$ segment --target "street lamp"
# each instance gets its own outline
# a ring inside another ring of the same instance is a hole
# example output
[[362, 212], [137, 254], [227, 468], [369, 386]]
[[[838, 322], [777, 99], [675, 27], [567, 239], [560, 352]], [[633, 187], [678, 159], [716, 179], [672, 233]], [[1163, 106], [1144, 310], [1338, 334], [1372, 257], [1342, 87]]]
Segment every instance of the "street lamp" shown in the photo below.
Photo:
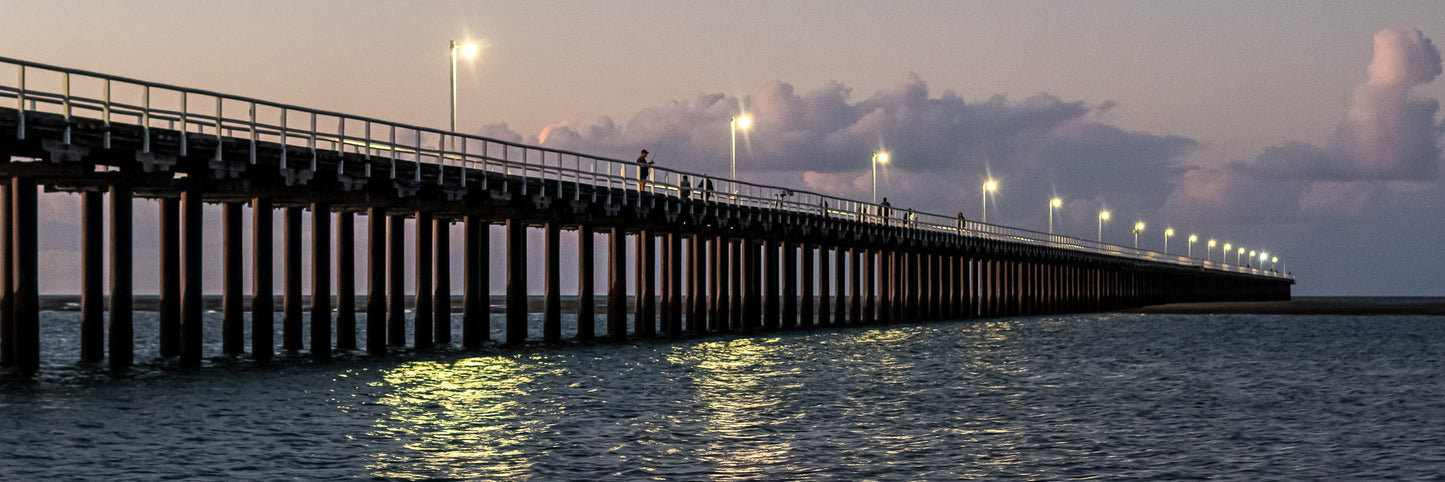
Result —
[[872, 201], [875, 205], [877, 202], [877, 166], [880, 162], [885, 164], [889, 162], [889, 153], [880, 151], [874, 154], [872, 158], [872, 182], [873, 192]]
[[751, 119], [744, 115], [742, 116], [733, 116], [730, 121], [731, 139], [731, 167], [732, 181], [736, 184], [736, 133], [739, 128], [746, 130], [751, 124]]
[[478, 47], [472, 43], [461, 44], [453, 39], [450, 43], [451, 84], [450, 95], [451, 117], [450, 132], [456, 132], [457, 105], [457, 77], [456, 68], [458, 55], [468, 59], [474, 58], [478, 51]]
[[1169, 238], [1174, 234], [1174, 230], [1171, 228], [1166, 228], [1164, 239], [1164, 253], [1168, 254], [1168, 244]]
[[1207, 242], [1208, 247], [1206, 261], [1212, 261], [1211, 256], [1212, 258], [1212, 248], [1216, 246], [1216, 241], [1212, 239]]
[[1102, 244], [1102, 224], [1109, 219], [1110, 215], [1109, 211], [1101, 211], [1099, 215], [1099, 221], [1098, 242]]
[[1236, 261], [1236, 265], [1240, 264], [1241, 258], [1245, 252], [1245, 248], [1244, 247], [1240, 247], [1237, 252]]
[[1062, 204], [1062, 200], [1059, 198], [1053, 198], [1049, 205], [1049, 233], [1053, 234], [1054, 231], [1053, 226], [1053, 213], [1055, 209], [1060, 208]]
[[997, 187], [997, 182], [993, 180], [988, 180], [982, 185], [983, 197], [983, 207], [982, 222], [987, 224], [987, 199], [990, 192], [996, 191]]
[[1275, 264], [1278, 263], [1278, 258], [1276, 257], [1272, 257], [1271, 260], [1271, 269], [1274, 269]]
[[1145, 224], [1141, 221], [1136, 223], [1133, 233], [1134, 233], [1134, 248], [1137, 249], [1138, 247], [1138, 233], [1142, 232], [1145, 228]]
[[1192, 244], [1197, 241], [1197, 235], [1191, 234], [1188, 239], [1188, 244], [1187, 257], [1192, 258]]

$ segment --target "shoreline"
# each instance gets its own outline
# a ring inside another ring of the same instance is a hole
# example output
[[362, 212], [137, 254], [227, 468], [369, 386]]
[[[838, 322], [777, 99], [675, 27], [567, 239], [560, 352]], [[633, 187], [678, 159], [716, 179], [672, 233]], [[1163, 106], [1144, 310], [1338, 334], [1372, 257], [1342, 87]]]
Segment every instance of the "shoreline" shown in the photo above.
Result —
[[1124, 313], [1151, 314], [1258, 314], [1287, 315], [1410, 315], [1445, 316], [1445, 302], [1419, 303], [1372, 303], [1364, 302], [1286, 300], [1282, 301], [1230, 302], [1201, 302], [1154, 305], [1117, 311]]

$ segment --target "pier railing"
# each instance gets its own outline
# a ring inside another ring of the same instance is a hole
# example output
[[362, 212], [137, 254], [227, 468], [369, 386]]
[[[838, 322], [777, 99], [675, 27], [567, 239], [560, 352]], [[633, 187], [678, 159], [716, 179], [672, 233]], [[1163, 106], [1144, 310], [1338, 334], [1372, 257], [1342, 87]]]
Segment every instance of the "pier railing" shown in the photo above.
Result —
[[[256, 163], [257, 146], [265, 142], [310, 152], [299, 159], [288, 159], [290, 149], [281, 149], [281, 168], [315, 169], [318, 153], [326, 151], [384, 160], [388, 172], [374, 173], [369, 162], [358, 175], [398, 177], [398, 166], [427, 164], [439, 166], [436, 182], [468, 183], [465, 169], [493, 174], [592, 186], [620, 193], [623, 202], [644, 202], [641, 193], [730, 205], [854, 220], [858, 222], [904, 228], [907, 236], [961, 236], [1051, 247], [1131, 259], [1264, 276], [1290, 277], [1279, 272], [974, 221], [952, 216], [891, 208], [876, 204], [790, 188], [741, 181], [653, 166], [645, 180], [634, 162], [536, 146], [365, 117], [2, 57], [0, 63], [13, 69], [13, 75], [0, 74], [0, 103], [12, 103], [20, 114], [17, 136], [23, 140], [28, 132], [24, 112], [58, 114], [68, 121], [64, 141], [70, 143], [70, 130], [76, 118], [136, 126], [145, 130], [144, 151], [150, 152], [151, 129], [162, 129], [225, 140], [250, 140], [249, 164]], [[178, 155], [189, 156], [188, 136], [181, 136]], [[423, 169], [410, 169], [414, 181], [423, 183]], [[522, 182], [522, 194], [528, 194], [529, 182]], [[224, 154], [216, 148], [216, 159]]]

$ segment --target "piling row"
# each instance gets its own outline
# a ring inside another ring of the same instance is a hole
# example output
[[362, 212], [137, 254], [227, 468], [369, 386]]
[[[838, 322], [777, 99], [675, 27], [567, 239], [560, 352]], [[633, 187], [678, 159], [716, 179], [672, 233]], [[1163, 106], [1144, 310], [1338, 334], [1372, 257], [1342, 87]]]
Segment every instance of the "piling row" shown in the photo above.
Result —
[[[462, 272], [461, 347], [475, 350], [491, 340], [488, 274], [495, 265], [505, 271], [504, 344], [563, 342], [560, 232], [578, 233], [576, 340], [670, 337], [1103, 311], [1171, 301], [1288, 299], [1291, 280], [1026, 244], [1004, 239], [929, 231], [837, 215], [825, 208], [809, 213], [742, 205], [690, 194], [664, 193], [483, 170], [400, 163], [359, 153], [328, 152], [153, 129], [141, 132], [34, 116], [17, 128], [15, 118], [0, 118], [0, 178], [0, 365], [33, 374], [40, 365], [39, 335], [37, 189], [80, 193], [82, 326], [77, 358], [122, 371], [134, 364], [132, 198], [158, 200], [158, 355], [192, 367], [213, 356], [246, 356], [263, 363], [276, 357], [273, 321], [281, 315], [281, 350], [326, 361], [337, 351], [361, 350], [379, 357], [400, 346], [423, 350], [453, 343], [451, 270], [458, 261]], [[201, 274], [217, 268], [222, 278], [221, 352], [204, 352]], [[528, 333], [528, 276], [541, 276], [544, 288], [540, 333]], [[221, 266], [204, 265], [202, 227], [220, 221]], [[251, 292], [244, 292], [244, 205], [251, 210]], [[596, 332], [595, 271], [606, 270], [604, 330]], [[310, 334], [303, 333], [302, 269], [310, 268]], [[365, 258], [354, 260], [356, 216], [366, 216]], [[357, 318], [355, 271], [364, 262], [366, 302]], [[463, 223], [460, 260], [451, 259], [451, 225]], [[279, 312], [271, 266], [276, 255], [283, 257]], [[282, 246], [273, 246], [272, 221], [281, 210]], [[220, 220], [205, 220], [202, 206], [220, 204]], [[594, 237], [605, 234], [605, 257], [594, 256]], [[489, 259], [493, 241], [504, 244], [503, 260]], [[543, 243], [529, 246], [528, 231], [540, 229]], [[542, 258], [542, 273], [528, 273], [533, 256]], [[417, 288], [409, 300], [404, 285], [409, 274]], [[495, 225], [503, 226], [501, 240], [490, 239]], [[415, 248], [413, 260], [404, 256], [408, 239]], [[251, 340], [243, 339], [249, 307]], [[366, 346], [357, 346], [358, 329], [366, 333]], [[302, 240], [309, 234], [311, 251], [304, 254]]]

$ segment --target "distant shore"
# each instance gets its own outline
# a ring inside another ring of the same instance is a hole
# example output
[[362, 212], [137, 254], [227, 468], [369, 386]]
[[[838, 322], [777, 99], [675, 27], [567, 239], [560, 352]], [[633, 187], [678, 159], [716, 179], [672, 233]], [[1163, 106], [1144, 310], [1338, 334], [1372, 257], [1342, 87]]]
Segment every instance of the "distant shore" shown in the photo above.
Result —
[[1155, 314], [1269, 314], [1292, 315], [1422, 315], [1445, 316], [1445, 303], [1436, 302], [1420, 303], [1377, 303], [1342, 301], [1291, 300], [1286, 301], [1234, 302], [1209, 302], [1168, 304], [1148, 306], [1120, 311], [1128, 313]]

